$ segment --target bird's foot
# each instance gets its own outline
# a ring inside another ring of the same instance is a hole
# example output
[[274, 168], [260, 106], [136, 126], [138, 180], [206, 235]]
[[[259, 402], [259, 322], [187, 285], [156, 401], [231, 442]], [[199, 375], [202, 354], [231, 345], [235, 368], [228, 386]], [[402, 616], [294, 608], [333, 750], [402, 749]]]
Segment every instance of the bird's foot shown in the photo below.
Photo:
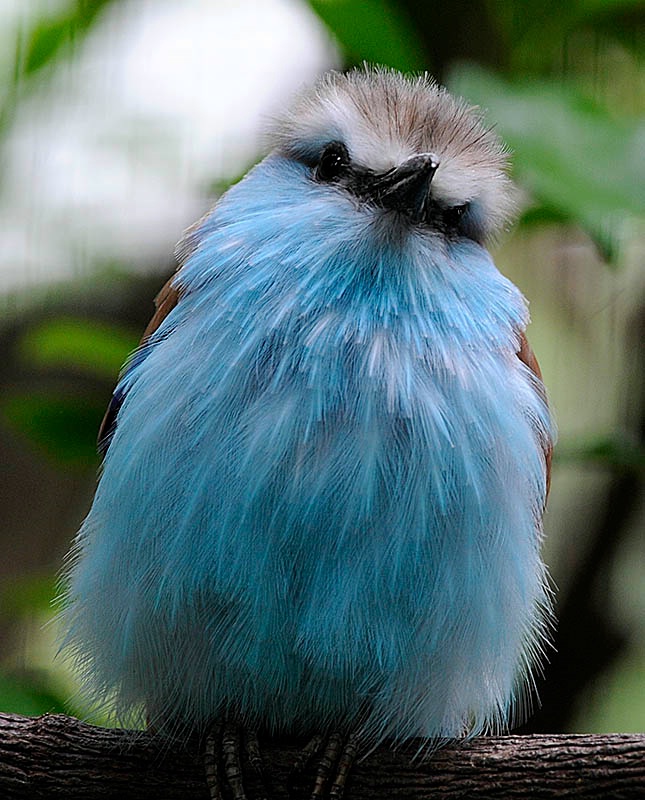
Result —
[[318, 735], [314, 736], [300, 753], [294, 765], [289, 784], [290, 796], [299, 800], [302, 795], [298, 795], [296, 787], [311, 764], [315, 763], [316, 766], [313, 789], [306, 800], [322, 800], [327, 797], [331, 800], [341, 800], [344, 794], [347, 779], [358, 752], [358, 738], [354, 733], [346, 737], [336, 731], [325, 737]]
[[224, 791], [227, 786], [233, 800], [249, 800], [243, 782], [243, 753], [245, 753], [249, 763], [259, 779], [261, 789], [257, 800], [270, 800], [271, 795], [268, 778], [260, 750], [257, 734], [253, 731], [246, 731], [231, 723], [219, 723], [213, 726], [206, 738], [203, 756], [203, 760], [206, 780], [211, 800], [222, 800], [229, 795]]

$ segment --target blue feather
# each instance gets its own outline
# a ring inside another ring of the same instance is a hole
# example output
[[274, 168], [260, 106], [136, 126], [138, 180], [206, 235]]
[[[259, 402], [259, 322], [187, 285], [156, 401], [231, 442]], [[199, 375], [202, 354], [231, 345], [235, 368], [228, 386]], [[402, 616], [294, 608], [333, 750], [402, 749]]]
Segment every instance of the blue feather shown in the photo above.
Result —
[[418, 735], [440, 738], [500, 729], [521, 704], [523, 687], [540, 657], [549, 615], [549, 597], [539, 549], [546, 490], [543, 445], [553, 437], [552, 424], [536, 378], [515, 355], [529, 315], [522, 294], [496, 269], [484, 247], [465, 239], [448, 240], [358, 214], [349, 196], [311, 181], [306, 165], [274, 153], [231, 189], [193, 234], [194, 250], [175, 278], [182, 299], [132, 362], [116, 390], [123, 399], [94, 502], [74, 547], [67, 604], [68, 643], [75, 651], [92, 698], [123, 708], [145, 707], [153, 718], [202, 725], [226, 712], [276, 731], [303, 731], [345, 723], [374, 741]]

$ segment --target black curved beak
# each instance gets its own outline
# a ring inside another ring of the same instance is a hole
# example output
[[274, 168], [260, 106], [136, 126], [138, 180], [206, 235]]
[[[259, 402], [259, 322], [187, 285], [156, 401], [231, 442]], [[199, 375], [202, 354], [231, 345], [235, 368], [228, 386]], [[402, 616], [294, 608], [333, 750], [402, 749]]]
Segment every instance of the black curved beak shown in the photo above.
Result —
[[439, 165], [437, 157], [431, 153], [423, 153], [411, 157], [395, 168], [381, 175], [374, 177], [369, 188], [372, 201], [386, 208], [400, 211], [408, 215], [413, 222], [421, 222], [425, 217], [430, 197], [430, 184]]

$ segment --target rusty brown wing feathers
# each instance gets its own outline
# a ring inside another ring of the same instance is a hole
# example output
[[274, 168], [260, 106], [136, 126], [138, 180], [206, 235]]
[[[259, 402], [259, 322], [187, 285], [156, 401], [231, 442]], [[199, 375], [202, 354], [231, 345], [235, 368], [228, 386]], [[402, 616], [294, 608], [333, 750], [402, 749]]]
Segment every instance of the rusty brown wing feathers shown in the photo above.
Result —
[[[176, 305], [180, 296], [180, 291], [174, 284], [175, 274], [166, 283], [155, 298], [155, 312], [147, 326], [140, 341], [139, 348], [145, 345], [149, 338], [154, 333]], [[114, 394], [109, 404], [100, 426], [97, 439], [100, 454], [105, 456], [116, 424], [116, 419], [123, 397]]]
[[[520, 332], [520, 348], [517, 354], [520, 359], [534, 374], [542, 382], [542, 375], [540, 367], [536, 357], [528, 341], [524, 332]], [[546, 467], [546, 477], [547, 497], [550, 489], [551, 473], [551, 467], [553, 447], [553, 443], [549, 440], [544, 443], [544, 451]], [[544, 394], [543, 397], [546, 403], [546, 397]]]

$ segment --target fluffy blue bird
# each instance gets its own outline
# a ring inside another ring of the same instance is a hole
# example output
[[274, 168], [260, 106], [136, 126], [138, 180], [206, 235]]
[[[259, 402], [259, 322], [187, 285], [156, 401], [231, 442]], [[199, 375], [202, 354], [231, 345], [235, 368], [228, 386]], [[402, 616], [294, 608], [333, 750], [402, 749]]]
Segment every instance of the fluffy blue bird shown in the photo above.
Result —
[[479, 113], [426, 78], [409, 79], [389, 70], [367, 69], [328, 75], [298, 99], [271, 130], [272, 151], [191, 228], [178, 248], [179, 269], [157, 299], [157, 312], [121, 377], [102, 428], [103, 468], [94, 501], [72, 551], [66, 594], [66, 644], [75, 654], [91, 697], [126, 711], [141, 707], [158, 729], [205, 729], [219, 719], [276, 733], [349, 732], [368, 745], [416, 736], [438, 740], [500, 729], [522, 712], [525, 689], [544, 649], [551, 604], [540, 549], [553, 431], [538, 365], [524, 337], [528, 307], [519, 290], [497, 270], [484, 244], [508, 223], [514, 205], [505, 149]]

